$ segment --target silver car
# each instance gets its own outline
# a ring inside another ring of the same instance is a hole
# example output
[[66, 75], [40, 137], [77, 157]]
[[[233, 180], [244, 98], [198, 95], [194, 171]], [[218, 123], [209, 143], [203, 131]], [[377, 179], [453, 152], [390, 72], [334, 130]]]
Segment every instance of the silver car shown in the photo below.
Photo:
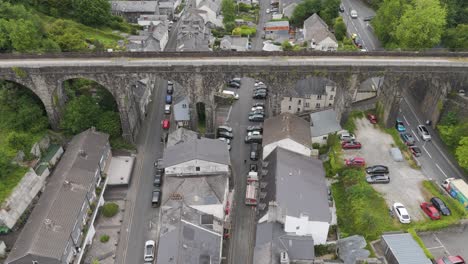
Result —
[[426, 141], [430, 141], [431, 139], [431, 135], [430, 135], [428, 130], [427, 129], [424, 125], [420, 125], [417, 127], [418, 133], [423, 140]]

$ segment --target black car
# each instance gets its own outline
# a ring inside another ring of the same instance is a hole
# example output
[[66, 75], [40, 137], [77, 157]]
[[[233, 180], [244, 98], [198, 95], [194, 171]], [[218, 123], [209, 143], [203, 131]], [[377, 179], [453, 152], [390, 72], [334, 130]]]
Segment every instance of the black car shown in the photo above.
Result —
[[267, 97], [266, 93], [257, 93], [253, 95], [253, 99], [265, 99]]
[[240, 88], [240, 83], [231, 81], [228, 83], [228, 86], [235, 88]]
[[247, 128], [247, 132], [257, 131], [262, 132], [263, 132], [263, 130], [262, 126], [256, 125], [252, 126], [248, 126]]
[[390, 177], [388, 175], [382, 174], [374, 174], [366, 177], [366, 181], [371, 184], [380, 183], [389, 183], [390, 181]]
[[162, 182], [162, 175], [160, 174], [156, 174], [154, 177], [153, 185], [157, 187], [160, 187]]
[[369, 174], [388, 174], [389, 172], [389, 170], [387, 166], [381, 165], [374, 165], [376, 166], [371, 166], [366, 168], [366, 173]]
[[251, 115], [253, 116], [249, 116], [249, 121], [256, 122], [263, 122], [264, 120], [264, 115]]
[[228, 139], [232, 139], [233, 137], [233, 133], [228, 132], [224, 131], [218, 131], [218, 137], [223, 137]]
[[447, 216], [451, 215], [451, 211], [450, 210], [446, 205], [441, 199], [437, 197], [434, 197], [430, 199], [430, 201], [433, 205], [442, 215]]
[[343, 13], [345, 10], [343, 5], [340, 5], [339, 8], [339, 12]]
[[253, 143], [251, 144], [250, 153], [250, 159], [253, 160], [257, 160], [258, 158], [258, 150], [259, 144], [257, 143]]
[[366, 21], [370, 21], [375, 17], [373, 16], [366, 16], [368, 17], [364, 17], [363, 20]]
[[169, 95], [172, 95], [173, 93], [173, 85], [168, 85], [166, 93]]
[[158, 207], [160, 204], [161, 193], [161, 189], [159, 187], [155, 187], [153, 190], [152, 199], [152, 207]]

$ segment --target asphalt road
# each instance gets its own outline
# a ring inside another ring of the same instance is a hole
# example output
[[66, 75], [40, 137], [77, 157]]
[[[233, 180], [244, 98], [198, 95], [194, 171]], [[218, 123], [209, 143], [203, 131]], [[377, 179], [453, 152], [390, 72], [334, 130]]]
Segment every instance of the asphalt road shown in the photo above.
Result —
[[271, 8], [270, 5], [270, 0], [259, 0], [260, 9], [259, 12], [259, 17], [257, 25], [257, 31], [255, 37], [253, 38], [252, 45], [252, 50], [257, 51], [261, 51], [263, 47], [263, 43], [264, 39], [262, 39], [262, 37], [264, 30], [265, 23], [272, 19], [272, 15], [270, 14], [266, 14], [266, 9]]
[[[367, 49], [368, 51], [381, 50], [382, 48], [381, 44], [377, 38], [374, 34], [371, 27], [369, 26], [369, 22], [364, 21], [363, 18], [371, 16], [375, 16], [375, 11], [369, 7], [360, 0], [342, 0], [342, 4], [345, 10], [344, 13], [340, 13], [344, 21], [347, 26], [347, 31], [349, 36], [355, 33], [360, 37], [363, 42], [363, 48]], [[358, 18], [352, 19], [349, 12], [353, 9], [356, 10], [358, 14]]]
[[420, 161], [422, 170], [426, 176], [437, 181], [437, 182], [442, 183], [447, 178], [453, 177], [458, 178], [462, 178], [464, 174], [462, 172], [457, 166], [453, 159], [445, 148], [437, 133], [430, 127], [426, 126], [430, 132], [432, 140], [430, 141], [423, 141], [417, 133], [417, 126], [425, 123], [423, 116], [415, 106], [417, 105], [410, 96], [404, 96], [401, 103], [399, 116], [403, 121], [406, 127], [407, 132], [412, 134], [416, 141], [416, 145], [421, 148], [422, 152], [421, 157], [416, 158]]
[[246, 186], [246, 176], [251, 162], [249, 157], [250, 145], [243, 142], [246, 135], [246, 130], [247, 126], [262, 123], [251, 123], [248, 119], [248, 114], [253, 102], [252, 95], [254, 80], [243, 78], [241, 84], [241, 88], [237, 91], [239, 94], [239, 100], [232, 105], [227, 122], [234, 129], [234, 138], [231, 143], [232, 147], [231, 152], [231, 162], [235, 192], [234, 198], [232, 226], [228, 259], [228, 263], [233, 264], [247, 264], [252, 263], [256, 225], [255, 224], [255, 207], [251, 206], [246, 206], [244, 202]]

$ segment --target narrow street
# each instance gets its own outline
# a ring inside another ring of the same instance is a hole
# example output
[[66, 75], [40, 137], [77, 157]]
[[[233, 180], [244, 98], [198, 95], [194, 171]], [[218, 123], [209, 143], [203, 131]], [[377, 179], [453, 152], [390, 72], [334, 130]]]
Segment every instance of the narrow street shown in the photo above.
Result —
[[264, 35], [264, 29], [263, 31], [266, 22], [268, 22], [271, 18], [271, 14], [266, 14], [266, 9], [271, 7], [270, 6], [270, 1], [268, 0], [259, 0], [259, 7], [260, 5], [259, 16], [257, 26], [257, 31], [255, 36], [252, 40], [252, 50], [255, 51], [261, 51], [263, 47], [263, 43], [264, 39], [262, 39], [263, 33]]

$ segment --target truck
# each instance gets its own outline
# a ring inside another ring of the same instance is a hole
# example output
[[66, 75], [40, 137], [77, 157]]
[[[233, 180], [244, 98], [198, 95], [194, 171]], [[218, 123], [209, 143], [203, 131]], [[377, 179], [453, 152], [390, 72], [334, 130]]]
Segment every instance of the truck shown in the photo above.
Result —
[[248, 205], [257, 205], [258, 201], [258, 173], [253, 171], [251, 171], [247, 174], [246, 183], [247, 183], [246, 190], [245, 204]]
[[442, 185], [447, 192], [455, 199], [458, 200], [468, 211], [468, 185], [463, 179], [447, 178]]

